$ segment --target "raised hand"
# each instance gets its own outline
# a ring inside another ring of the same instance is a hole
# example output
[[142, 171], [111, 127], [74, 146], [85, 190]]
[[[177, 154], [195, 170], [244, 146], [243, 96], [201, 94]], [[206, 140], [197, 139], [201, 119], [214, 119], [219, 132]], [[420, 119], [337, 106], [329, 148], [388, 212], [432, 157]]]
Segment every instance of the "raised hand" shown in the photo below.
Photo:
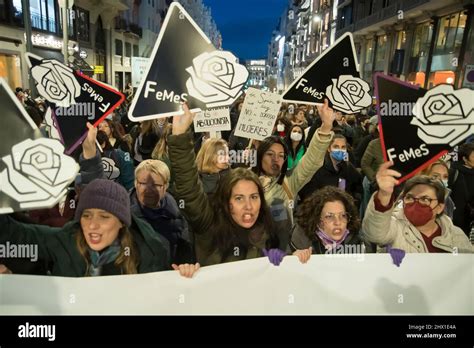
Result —
[[335, 120], [335, 113], [333, 109], [329, 107], [328, 100], [329, 99], [324, 99], [324, 103], [322, 106], [320, 105], [317, 106], [318, 111], [321, 121], [322, 121], [321, 132], [325, 133], [329, 133], [332, 129], [334, 120]]
[[293, 255], [298, 257], [299, 261], [304, 264], [308, 262], [311, 256], [312, 252], [312, 247], [311, 247], [307, 249], [297, 250], [293, 253]]
[[184, 134], [188, 129], [192, 123], [194, 118], [195, 114], [190, 112], [188, 105], [185, 103], [183, 103], [182, 106], [184, 113], [184, 115], [177, 115], [173, 117], [172, 129], [172, 133], [173, 135], [177, 135]]
[[376, 174], [376, 179], [378, 186], [378, 198], [382, 204], [382, 205], [387, 206], [389, 203], [395, 187], [400, 182], [396, 179], [402, 176], [401, 174], [395, 170], [389, 169], [394, 164], [391, 160], [390, 162], [386, 162], [382, 164]]
[[83, 155], [84, 159], [90, 159], [96, 156], [96, 144], [97, 132], [98, 132], [97, 128], [92, 125], [92, 124], [88, 122], [87, 125], [88, 131], [87, 136], [84, 140], [82, 144], [83, 151]]
[[179, 266], [175, 264], [172, 264], [172, 268], [177, 271], [179, 271], [180, 275], [187, 278], [192, 278], [194, 274], [198, 271], [200, 267], [200, 266], [199, 262], [195, 264], [180, 264]]

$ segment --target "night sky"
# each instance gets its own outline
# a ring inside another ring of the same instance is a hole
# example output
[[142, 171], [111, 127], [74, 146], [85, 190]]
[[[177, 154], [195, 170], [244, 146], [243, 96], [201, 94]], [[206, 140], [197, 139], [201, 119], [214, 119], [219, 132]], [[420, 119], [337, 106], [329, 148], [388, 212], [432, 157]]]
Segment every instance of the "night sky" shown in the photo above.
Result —
[[223, 39], [223, 49], [228, 50], [241, 59], [251, 59], [266, 58], [268, 49], [267, 46], [271, 38], [272, 31], [277, 27], [279, 18], [288, 2], [288, 0], [203, 0], [203, 3], [211, 8], [212, 16], [215, 21]]

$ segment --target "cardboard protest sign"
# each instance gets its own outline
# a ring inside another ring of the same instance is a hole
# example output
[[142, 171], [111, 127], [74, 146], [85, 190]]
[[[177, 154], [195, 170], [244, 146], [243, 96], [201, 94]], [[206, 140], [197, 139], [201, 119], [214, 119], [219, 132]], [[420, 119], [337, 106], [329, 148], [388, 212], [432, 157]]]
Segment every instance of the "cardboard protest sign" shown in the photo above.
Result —
[[231, 130], [230, 114], [230, 110], [227, 108], [222, 108], [218, 109], [214, 109], [206, 110], [196, 113], [194, 120], [194, 130], [196, 133], [201, 132], [208, 132], [227, 131]]
[[117, 91], [110, 86], [92, 79], [78, 72], [71, 71], [73, 70], [55, 59], [45, 59], [27, 52], [27, 61], [38, 92], [48, 102], [51, 109], [51, 120], [57, 127], [62, 141], [66, 148], [66, 153], [70, 154], [81, 144], [87, 133], [87, 121], [96, 126], [126, 99], [123, 94]]
[[248, 78], [248, 72], [245, 66], [238, 64], [236, 56], [229, 52], [216, 50], [211, 42], [179, 3], [173, 2], [168, 10], [167, 14], [150, 58], [150, 63], [132, 102], [128, 116], [131, 121], [140, 121], [183, 114], [180, 105], [181, 101], [186, 101], [192, 112], [215, 108], [229, 107], [242, 93], [242, 89]]
[[385, 75], [379, 73], [374, 76], [378, 112], [381, 122], [379, 128], [384, 159], [394, 161], [394, 169], [402, 173], [401, 181], [405, 181], [447, 153], [452, 147], [461, 143], [474, 132], [474, 91], [467, 89], [454, 90], [451, 85], [439, 85], [428, 91]]
[[2, 105], [2, 127], [0, 127], [0, 137], [2, 141], [0, 145], [0, 214], [10, 213], [16, 211], [53, 207], [67, 192], [67, 188], [77, 175], [79, 167], [73, 158], [64, 155], [64, 147], [58, 140], [43, 138], [39, 130], [4, 80], [0, 78], [0, 105]]
[[353, 40], [351, 33], [346, 33], [339, 38], [331, 47], [326, 50], [307, 67], [300, 77], [293, 82], [283, 94], [282, 99], [286, 102], [291, 102], [308, 104], [313, 105], [322, 104], [325, 98], [329, 99], [330, 106], [334, 109], [346, 114], [350, 114], [358, 112], [362, 109], [371, 105], [372, 101], [369, 84], [360, 78]]
[[263, 91], [253, 88], [249, 88], [246, 93], [246, 95], [235, 130], [235, 136], [237, 136], [251, 139], [262, 140], [272, 135], [273, 128], [281, 106], [281, 97], [277, 94]]

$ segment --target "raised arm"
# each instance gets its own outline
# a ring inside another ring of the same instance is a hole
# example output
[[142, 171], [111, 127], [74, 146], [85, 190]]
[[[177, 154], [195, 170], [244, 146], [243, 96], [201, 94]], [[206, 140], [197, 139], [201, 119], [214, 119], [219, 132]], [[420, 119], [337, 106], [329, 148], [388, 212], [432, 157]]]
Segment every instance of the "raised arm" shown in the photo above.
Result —
[[311, 179], [314, 174], [324, 163], [324, 157], [334, 133], [332, 131], [332, 125], [335, 117], [332, 109], [328, 106], [328, 102], [326, 98], [323, 106], [318, 106], [318, 110], [322, 121], [322, 126], [318, 129], [316, 131], [311, 141], [305, 154], [297, 165], [288, 179], [289, 188], [294, 197], [304, 185]]
[[173, 121], [173, 129], [172, 134], [168, 138], [168, 147], [169, 157], [173, 171], [175, 175], [175, 195], [179, 205], [183, 202], [184, 210], [186, 216], [192, 227], [195, 234], [203, 234], [209, 231], [211, 225], [214, 219], [214, 213], [210, 203], [208, 197], [204, 191], [200, 180], [195, 162], [195, 156], [193, 142], [193, 136], [188, 130], [193, 120], [194, 115], [189, 110], [185, 103], [183, 106], [185, 113], [183, 116], [174, 116]]
[[397, 179], [401, 174], [389, 168], [393, 165], [393, 162], [386, 162], [379, 167], [376, 178], [379, 190], [374, 193], [370, 200], [363, 220], [362, 229], [363, 239], [367, 241], [381, 245], [392, 244], [396, 237], [396, 230], [390, 228], [391, 224], [393, 206], [395, 200], [393, 194], [395, 185], [399, 184]]

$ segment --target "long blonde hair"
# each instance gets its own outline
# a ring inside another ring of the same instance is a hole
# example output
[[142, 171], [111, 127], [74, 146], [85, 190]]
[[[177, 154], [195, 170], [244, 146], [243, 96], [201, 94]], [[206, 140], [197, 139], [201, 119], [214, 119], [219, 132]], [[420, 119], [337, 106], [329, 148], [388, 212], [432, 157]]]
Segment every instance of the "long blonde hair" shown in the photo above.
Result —
[[[122, 270], [124, 274], [138, 274], [138, 259], [139, 261], [138, 249], [133, 240], [131, 232], [128, 227], [124, 226], [119, 231], [118, 237], [121, 245], [120, 253], [114, 263], [116, 267]], [[88, 246], [81, 228], [79, 228], [76, 237], [76, 245], [79, 252], [86, 262], [86, 272], [85, 276], [89, 276], [90, 266], [91, 268], [91, 262], [88, 250]]]
[[226, 141], [222, 139], [218, 138], [210, 138], [203, 143], [196, 157], [196, 163], [199, 173], [215, 173], [220, 172], [216, 165], [218, 160], [219, 151], [224, 151], [228, 146]]
[[168, 123], [165, 127], [164, 131], [154, 149], [151, 156], [153, 160], [154, 159], [159, 160], [163, 159], [163, 157], [168, 155], [168, 146], [167, 139], [168, 135], [170, 135], [172, 131], [172, 124]]

